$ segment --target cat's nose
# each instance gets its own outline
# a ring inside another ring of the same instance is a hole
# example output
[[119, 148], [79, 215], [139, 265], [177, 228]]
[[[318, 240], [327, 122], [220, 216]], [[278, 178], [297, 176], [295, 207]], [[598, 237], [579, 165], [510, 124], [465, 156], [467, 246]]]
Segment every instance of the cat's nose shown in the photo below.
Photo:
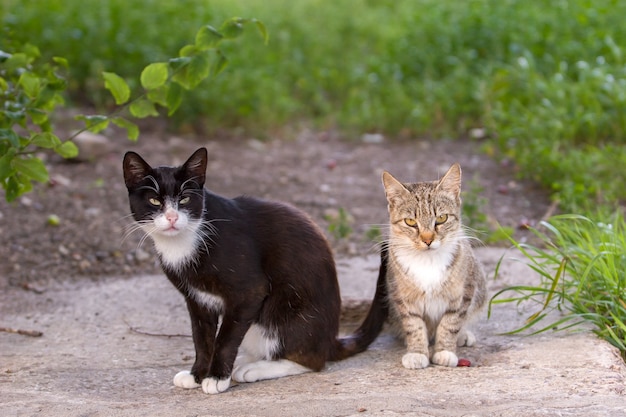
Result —
[[174, 210], [167, 210], [165, 214], [165, 217], [171, 225], [174, 225], [178, 219], [178, 215], [176, 211]]
[[430, 232], [431, 233], [424, 232], [420, 234], [420, 235], [421, 240], [428, 246], [430, 246], [434, 240], [434, 233]]

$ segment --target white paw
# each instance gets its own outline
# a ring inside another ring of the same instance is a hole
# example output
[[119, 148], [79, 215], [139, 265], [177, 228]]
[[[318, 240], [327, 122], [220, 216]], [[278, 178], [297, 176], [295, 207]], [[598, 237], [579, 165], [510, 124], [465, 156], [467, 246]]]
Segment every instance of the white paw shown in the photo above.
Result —
[[452, 367], [456, 367], [458, 363], [458, 358], [454, 352], [444, 350], [435, 353], [432, 358], [433, 363], [438, 365]]
[[232, 377], [235, 381], [240, 382], [255, 382], [259, 380], [259, 378], [255, 376], [254, 367], [255, 369], [254, 363], [246, 363], [240, 366], [235, 366], [232, 373]]
[[188, 371], [181, 371], [175, 375], [173, 382], [176, 387], [187, 389], [191, 389], [200, 387], [200, 384], [196, 383], [193, 375]]
[[213, 377], [207, 377], [202, 382], [202, 388], [205, 394], [217, 394], [226, 391], [230, 387], [231, 379], [230, 377], [224, 379], [220, 379]]
[[296, 375], [311, 371], [312, 370], [299, 364], [286, 359], [278, 360], [263, 360], [247, 363], [243, 363], [235, 367], [232, 374], [234, 380], [238, 382], [254, 382], [262, 380], [280, 378], [282, 377]]
[[475, 345], [476, 341], [476, 337], [475, 336], [471, 331], [467, 330], [462, 330], [459, 334], [457, 341], [457, 346], [462, 347], [462, 346], [466, 346], [470, 347]]
[[405, 368], [410, 369], [420, 369], [428, 367], [429, 363], [428, 357], [425, 354], [409, 352], [404, 355], [402, 359], [402, 363]]

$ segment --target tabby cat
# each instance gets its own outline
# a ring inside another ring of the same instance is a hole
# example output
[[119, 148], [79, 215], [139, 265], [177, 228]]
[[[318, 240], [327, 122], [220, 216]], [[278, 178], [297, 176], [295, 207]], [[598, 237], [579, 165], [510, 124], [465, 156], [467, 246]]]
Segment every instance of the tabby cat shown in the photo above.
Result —
[[389, 238], [381, 252], [381, 264], [375, 297], [363, 327], [357, 333], [379, 332], [387, 317], [398, 334], [405, 339], [407, 350], [402, 359], [403, 367], [411, 369], [425, 368], [431, 363], [454, 368], [458, 363], [456, 352], [457, 346], [473, 346], [476, 337], [465, 327], [486, 301], [486, 280], [483, 270], [474, 255], [468, 238], [461, 223], [461, 167], [455, 163], [439, 181], [411, 183], [401, 183], [386, 171], [382, 177], [388, 204], [390, 223]]
[[123, 171], [131, 209], [137, 227], [152, 238], [163, 270], [171, 282], [184, 296], [190, 317], [196, 357], [190, 371], [181, 371], [174, 378], [174, 385], [184, 388], [202, 387], [204, 392], [213, 394], [228, 390], [232, 379], [241, 382], [250, 382], [321, 370], [327, 361], [341, 360], [364, 350], [378, 334], [363, 326], [359, 335], [337, 339], [341, 302], [334, 261], [328, 244], [320, 230], [306, 215], [289, 205], [247, 197], [226, 198], [213, 193], [204, 188], [208, 154], [204, 147], [195, 151], [182, 166], [153, 168], [135, 152], [127, 152], [123, 161]]

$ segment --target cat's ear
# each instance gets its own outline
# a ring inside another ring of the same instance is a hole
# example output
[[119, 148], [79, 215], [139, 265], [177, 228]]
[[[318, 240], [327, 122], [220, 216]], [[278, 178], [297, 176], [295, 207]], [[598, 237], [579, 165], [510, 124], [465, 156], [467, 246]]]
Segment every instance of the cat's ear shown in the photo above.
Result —
[[382, 175], [382, 180], [388, 202], [391, 207], [395, 206], [399, 203], [405, 200], [410, 193], [402, 183], [395, 178], [388, 172], [384, 171]]
[[130, 151], [125, 154], [123, 161], [123, 170], [126, 187], [129, 189], [133, 188], [147, 176], [149, 175], [152, 169], [148, 163], [143, 160], [139, 154]]
[[437, 186], [441, 190], [453, 194], [456, 198], [460, 198], [461, 190], [461, 168], [458, 163], [454, 163], [439, 182]]
[[203, 147], [195, 151], [184, 164], [183, 168], [190, 178], [194, 178], [197, 183], [202, 187], [205, 184], [208, 155], [207, 149]]

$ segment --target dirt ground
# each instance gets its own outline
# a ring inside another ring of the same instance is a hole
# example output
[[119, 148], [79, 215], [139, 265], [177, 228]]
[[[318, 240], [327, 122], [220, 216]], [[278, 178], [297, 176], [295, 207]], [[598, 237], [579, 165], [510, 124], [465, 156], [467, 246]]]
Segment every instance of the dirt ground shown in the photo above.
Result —
[[[473, 140], [396, 140], [378, 135], [365, 135], [353, 138], [340, 137], [334, 132], [302, 130], [282, 138], [261, 140], [227, 134], [218, 137], [176, 136], [163, 130], [148, 132], [144, 129], [137, 144], [111, 134], [106, 152], [86, 161], [64, 161], [54, 155], [45, 155], [51, 179], [49, 184], [36, 186], [35, 191], [10, 204], [0, 197], [0, 289], [7, 286], [20, 286], [27, 290], [42, 291], [52, 282], [102, 279], [109, 276], [155, 273], [159, 270], [149, 241], [140, 245], [141, 235], [125, 235], [131, 222], [121, 168], [122, 155], [128, 150], [138, 151], [152, 165], [170, 165], [182, 163], [198, 147], [207, 146], [210, 158], [206, 187], [228, 197], [244, 194], [290, 202], [308, 213], [326, 231], [337, 255], [366, 254], [376, 250], [368, 231], [387, 222], [386, 202], [380, 179], [382, 170], [387, 170], [403, 181], [432, 180], [442, 175], [453, 162], [459, 162], [463, 170], [466, 203], [472, 205], [487, 216], [487, 222], [494, 227], [497, 223], [515, 228], [518, 238], [524, 239], [530, 233], [521, 229], [520, 225], [537, 222], [550, 211], [547, 195], [531, 183], [518, 181], [511, 165], [493, 160], [481, 151], [481, 142]], [[330, 232], [328, 216], [336, 215], [340, 208], [348, 213], [352, 232], [347, 238], [335, 239]], [[50, 216], [58, 216], [58, 222], [49, 222]]]

